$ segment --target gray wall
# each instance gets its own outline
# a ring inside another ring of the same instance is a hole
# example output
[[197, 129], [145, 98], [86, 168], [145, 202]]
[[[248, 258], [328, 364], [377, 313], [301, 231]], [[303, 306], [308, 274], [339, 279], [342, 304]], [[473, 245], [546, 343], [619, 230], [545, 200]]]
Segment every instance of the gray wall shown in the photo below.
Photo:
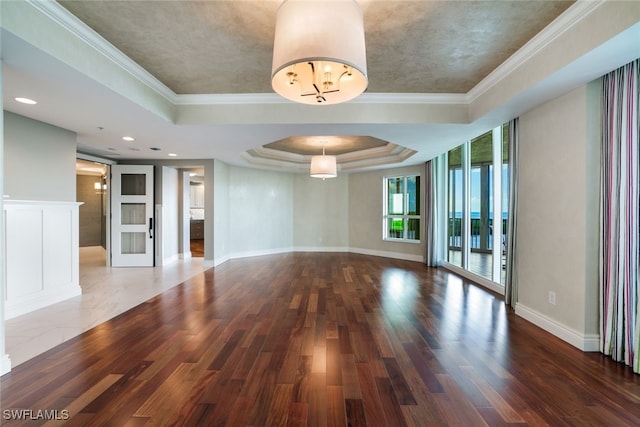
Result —
[[[520, 119], [520, 148], [518, 226], [517, 238], [518, 276], [518, 304], [569, 330], [582, 335], [597, 334], [597, 277], [599, 150], [597, 132], [592, 123], [594, 96], [589, 96], [590, 88], [581, 87], [522, 115]], [[549, 303], [549, 295], [551, 291], [556, 293], [556, 305]]]
[[349, 245], [349, 174], [339, 174], [336, 178], [324, 180], [310, 177], [306, 174], [296, 174], [293, 179], [294, 191], [294, 205], [293, 224], [294, 246], [299, 249], [310, 248], [327, 248], [327, 250], [347, 250]]
[[[424, 260], [424, 240], [420, 243], [408, 243], [390, 242], [382, 240], [382, 184], [384, 176], [417, 174], [423, 176], [423, 165], [363, 173], [339, 174], [337, 178], [324, 180], [311, 178], [306, 174], [294, 174], [251, 169], [229, 165], [215, 161], [214, 193], [215, 207], [214, 256], [216, 265], [230, 258], [294, 250], [354, 251], [417, 260]], [[422, 196], [424, 201], [424, 188], [421, 188]]]
[[230, 223], [229, 194], [229, 186], [230, 166], [220, 161], [215, 161], [214, 166], [214, 172], [213, 185], [209, 187], [214, 189], [213, 196], [214, 212], [213, 251], [216, 264], [222, 262], [231, 256], [230, 247], [230, 237], [228, 224]]
[[256, 254], [272, 251], [282, 251], [291, 250], [293, 245], [293, 174], [258, 170], [231, 166], [229, 170], [229, 196], [228, 200], [229, 212], [228, 228], [230, 253], [240, 256]]
[[79, 243], [81, 247], [90, 246], [103, 246], [105, 243], [104, 237], [105, 229], [104, 222], [106, 219], [103, 215], [104, 206], [103, 203], [104, 194], [96, 194], [94, 184], [102, 179], [98, 176], [78, 175], [76, 178], [76, 200], [83, 203], [79, 208]]
[[75, 170], [76, 148], [76, 136], [73, 132], [5, 111], [4, 116], [4, 194], [15, 200], [66, 201], [76, 201], [76, 177]]
[[[409, 167], [380, 170], [351, 174], [349, 181], [349, 244], [352, 249], [359, 250], [366, 253], [370, 251], [384, 252], [390, 254], [404, 254], [412, 259], [419, 260], [424, 259], [425, 252], [424, 233], [424, 225], [421, 234], [421, 243], [403, 243], [382, 240], [383, 190], [383, 177], [388, 176], [417, 175], [421, 176], [421, 206], [424, 207], [424, 165], [418, 165]], [[424, 212], [422, 212], [422, 223], [424, 224]]]

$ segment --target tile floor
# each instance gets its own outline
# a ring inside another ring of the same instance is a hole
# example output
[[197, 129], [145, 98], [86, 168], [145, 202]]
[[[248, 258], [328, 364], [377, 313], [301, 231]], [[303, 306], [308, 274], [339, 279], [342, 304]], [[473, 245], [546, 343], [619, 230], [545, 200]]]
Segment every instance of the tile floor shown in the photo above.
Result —
[[204, 262], [202, 257], [180, 260], [170, 265], [162, 267], [130, 268], [111, 268], [105, 266], [105, 250], [100, 247], [80, 247], [80, 283], [82, 290], [82, 295], [6, 321], [5, 332], [5, 346], [13, 368], [55, 346], [86, 331], [91, 328], [177, 285], [212, 266]]

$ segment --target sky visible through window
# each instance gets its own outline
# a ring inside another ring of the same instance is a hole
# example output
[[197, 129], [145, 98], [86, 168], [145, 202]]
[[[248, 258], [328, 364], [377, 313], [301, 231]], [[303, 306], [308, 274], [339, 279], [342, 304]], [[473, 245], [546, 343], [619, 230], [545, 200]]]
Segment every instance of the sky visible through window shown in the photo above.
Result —
[[[476, 219], [480, 218], [480, 199], [477, 197], [473, 197], [473, 192], [472, 190], [471, 205], [471, 218]], [[476, 188], [480, 188], [480, 168], [472, 168], [470, 177], [472, 189]], [[503, 188], [502, 195], [502, 214], [504, 220], [507, 216], [508, 196], [508, 192], [506, 188]], [[457, 170], [455, 174], [455, 189], [462, 189], [462, 174], [460, 170]], [[463, 191], [455, 191], [455, 207], [462, 207]], [[503, 163], [502, 170], [502, 183], [508, 183], [508, 165]], [[455, 211], [455, 218], [462, 218], [462, 211]], [[489, 183], [489, 188], [492, 188], [493, 182], [493, 174], [490, 174]], [[491, 191], [490, 196], [489, 205], [493, 207], [493, 194]], [[489, 218], [493, 217], [492, 212], [490, 212]]]

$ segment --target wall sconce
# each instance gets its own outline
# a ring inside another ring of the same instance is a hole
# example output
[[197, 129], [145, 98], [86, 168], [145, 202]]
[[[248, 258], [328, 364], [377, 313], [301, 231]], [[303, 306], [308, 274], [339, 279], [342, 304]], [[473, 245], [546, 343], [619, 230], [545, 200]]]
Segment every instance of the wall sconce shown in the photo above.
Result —
[[96, 194], [98, 195], [105, 194], [106, 190], [107, 190], [106, 177], [103, 176], [100, 181], [94, 183], [94, 189]]

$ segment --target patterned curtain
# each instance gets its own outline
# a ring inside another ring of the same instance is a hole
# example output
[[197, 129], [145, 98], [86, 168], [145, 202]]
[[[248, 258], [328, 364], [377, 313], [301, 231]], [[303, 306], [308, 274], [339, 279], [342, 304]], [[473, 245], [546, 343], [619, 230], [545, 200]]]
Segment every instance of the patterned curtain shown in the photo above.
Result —
[[508, 137], [509, 145], [509, 184], [508, 207], [506, 255], [505, 296], [505, 302], [510, 306], [515, 308], [517, 301], [517, 279], [516, 246], [517, 224], [518, 188], [518, 151], [519, 119], [515, 118], [509, 122], [509, 133]]
[[601, 351], [614, 359], [633, 367], [634, 372], [640, 373], [639, 353], [640, 313], [638, 305], [638, 276], [640, 241], [639, 152], [640, 146], [638, 139], [640, 131], [638, 103], [640, 82], [640, 58], [604, 76], [602, 80], [603, 98], [601, 189], [600, 236], [600, 275], [599, 279]]

